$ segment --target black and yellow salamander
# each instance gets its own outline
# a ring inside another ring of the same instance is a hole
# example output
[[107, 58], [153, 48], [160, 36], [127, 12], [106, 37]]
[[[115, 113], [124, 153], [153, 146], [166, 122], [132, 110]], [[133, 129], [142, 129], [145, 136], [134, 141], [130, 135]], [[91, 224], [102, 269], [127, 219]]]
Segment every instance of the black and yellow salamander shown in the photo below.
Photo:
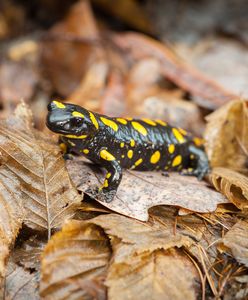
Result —
[[47, 127], [54, 132], [60, 134], [60, 144], [65, 149], [67, 154], [72, 153], [83, 155], [93, 162], [98, 164], [106, 169], [107, 171], [103, 186], [99, 190], [99, 195], [102, 194], [104, 201], [111, 202], [121, 181], [123, 169], [130, 169], [146, 171], [147, 170], [179, 171], [183, 170], [182, 174], [194, 175], [201, 179], [209, 170], [209, 165], [207, 157], [198, 139], [193, 137], [183, 129], [170, 126], [165, 122], [160, 120], [138, 119], [111, 117], [94, 113], [74, 104], [63, 103], [58, 101], [52, 101], [48, 106]]

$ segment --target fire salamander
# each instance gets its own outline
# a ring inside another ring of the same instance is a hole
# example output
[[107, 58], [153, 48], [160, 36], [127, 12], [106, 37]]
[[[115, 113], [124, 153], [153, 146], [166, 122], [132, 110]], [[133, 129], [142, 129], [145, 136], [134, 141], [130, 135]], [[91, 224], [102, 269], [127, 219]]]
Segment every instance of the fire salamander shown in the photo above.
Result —
[[52, 101], [48, 106], [47, 127], [54, 132], [60, 134], [60, 145], [65, 149], [67, 154], [72, 153], [83, 155], [93, 162], [98, 164], [106, 169], [107, 171], [104, 183], [97, 193], [100, 199], [110, 203], [113, 198], [121, 181], [123, 169], [146, 170], [165, 170], [180, 171], [184, 174], [197, 176], [201, 180], [209, 170], [209, 165], [207, 157], [198, 138], [193, 137], [183, 129], [170, 126], [165, 121], [145, 119], [117, 118], [109, 117], [95, 113], [76, 105]]

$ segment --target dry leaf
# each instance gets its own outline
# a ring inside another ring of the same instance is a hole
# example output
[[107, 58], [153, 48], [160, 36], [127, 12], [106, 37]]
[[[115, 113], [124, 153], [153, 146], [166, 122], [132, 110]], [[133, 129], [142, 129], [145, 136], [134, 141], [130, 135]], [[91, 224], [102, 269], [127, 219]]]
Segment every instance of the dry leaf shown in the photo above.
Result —
[[239, 208], [243, 210], [248, 210], [248, 177], [241, 174], [232, 170], [225, 168], [219, 168], [221, 167], [213, 169], [210, 175], [210, 180], [216, 189], [226, 196], [231, 203], [235, 204]]
[[153, 300], [186, 299], [197, 299], [197, 291], [199, 288], [196, 282], [200, 279], [194, 266], [190, 260], [175, 250], [172, 249], [167, 251], [163, 250], [158, 250], [151, 253], [145, 253], [137, 257], [133, 257], [133, 259], [124, 263], [119, 264], [114, 260], [110, 268], [107, 279], [106, 284], [109, 288], [109, 299], [121, 299], [119, 300], [134, 299], [145, 300], [149, 299]]
[[173, 233], [174, 227], [173, 223], [168, 224], [168, 227], [163, 226], [162, 228], [157, 224], [152, 225], [150, 224], [140, 222], [136, 220], [119, 215], [115, 214], [110, 214], [106, 215], [101, 215], [86, 222], [97, 225], [102, 227], [107, 234], [112, 237], [113, 236], [121, 240], [122, 244], [122, 248], [118, 252], [118, 256], [116, 253], [115, 260], [123, 263], [126, 261], [127, 257], [148, 251], [151, 252], [158, 249], [168, 249], [175, 246], [180, 247], [185, 246], [189, 246], [194, 242], [191, 238], [183, 234], [177, 233]]
[[55, 234], [48, 243], [44, 251], [42, 259], [42, 264], [40, 290], [40, 296], [44, 299], [106, 299], [105, 288], [103, 285], [103, 281], [106, 275], [106, 270], [110, 257], [110, 249], [108, 240], [102, 231], [96, 225], [88, 224], [82, 221], [77, 221], [73, 220], [65, 224], [61, 231]]
[[175, 55], [174, 52], [163, 44], [153, 39], [138, 33], [127, 33], [122, 35], [118, 34], [112, 36], [113, 42], [125, 52], [131, 54], [133, 60], [141, 59], [145, 57], [151, 57], [156, 58], [159, 62], [161, 67], [161, 71], [164, 76], [183, 89], [191, 93], [192, 95], [199, 96], [207, 100], [206, 105], [207, 107], [211, 106], [213, 108], [218, 107], [224, 103], [225, 103], [238, 97], [237, 96], [228, 91], [227, 91], [188, 64], [184, 62]]
[[206, 144], [206, 150], [212, 167], [226, 167], [245, 174], [248, 175], [247, 163], [248, 157], [248, 101], [237, 100], [229, 103], [219, 109], [207, 117], [207, 121], [208, 121], [205, 134]]
[[1, 184], [4, 184], [2, 197], [8, 196], [11, 190], [12, 201], [23, 205], [25, 212], [24, 222], [33, 229], [40, 230], [47, 230], [49, 238], [52, 229], [60, 226], [64, 221], [72, 216], [80, 202], [81, 197], [72, 184], [68, 174], [65, 168], [64, 161], [60, 153], [59, 147], [52, 142], [50, 136], [43, 135], [32, 128], [31, 111], [22, 103], [18, 107], [14, 116], [6, 120], [1, 121], [0, 126], [0, 145], [2, 164]]
[[[221, 194], [209, 188], [205, 182], [199, 181], [194, 177], [182, 176], [174, 173], [170, 173], [169, 177], [164, 176], [159, 172], [147, 172], [125, 171], [115, 199], [111, 203], [99, 202], [103, 205], [119, 213], [145, 221], [148, 219], [148, 209], [153, 206], [165, 204], [168, 205], [175, 205], [186, 208], [190, 210], [201, 212], [207, 212], [214, 211], [219, 203], [228, 202]], [[80, 191], [86, 192], [89, 186], [97, 185], [100, 186], [104, 179], [104, 175], [98, 168], [91, 164], [75, 159], [75, 160], [67, 162], [67, 168], [74, 183]]]
[[38, 300], [39, 298], [38, 291], [38, 287], [39, 275], [36, 271], [31, 273], [23, 268], [14, 263], [11, 260], [8, 265], [7, 275], [3, 284], [0, 289], [0, 299], [21, 300]]
[[64, 96], [69, 96], [75, 89], [80, 82], [90, 62], [102, 56], [102, 48], [98, 45], [94, 44], [100, 38], [90, 6], [89, 1], [82, 0], [73, 5], [70, 10], [68, 15], [65, 20], [55, 25], [51, 30], [47, 40], [44, 42], [42, 56], [42, 63], [46, 75], [51, 81], [57, 92]]
[[248, 267], [248, 221], [246, 220], [242, 221], [240, 220], [228, 231], [224, 237], [221, 242], [222, 244], [219, 248], [220, 251], [229, 252], [225, 250], [229, 250], [232, 253], [233, 257], [239, 262], [243, 264], [247, 267]]

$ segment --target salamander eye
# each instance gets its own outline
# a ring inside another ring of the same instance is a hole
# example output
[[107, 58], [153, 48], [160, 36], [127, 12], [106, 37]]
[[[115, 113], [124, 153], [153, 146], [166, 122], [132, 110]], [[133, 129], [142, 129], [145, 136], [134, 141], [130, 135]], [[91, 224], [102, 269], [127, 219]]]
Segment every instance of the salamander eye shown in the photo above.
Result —
[[71, 119], [70, 122], [73, 127], [76, 127], [82, 124], [82, 119], [81, 118], [77, 118], [75, 117]]

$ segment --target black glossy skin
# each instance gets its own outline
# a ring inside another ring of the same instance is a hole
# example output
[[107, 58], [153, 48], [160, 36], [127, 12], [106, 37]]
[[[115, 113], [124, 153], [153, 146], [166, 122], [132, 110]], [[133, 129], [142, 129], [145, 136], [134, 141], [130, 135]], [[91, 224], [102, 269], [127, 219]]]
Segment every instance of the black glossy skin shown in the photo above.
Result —
[[[104, 195], [103, 199], [109, 202], [113, 199], [122, 177], [122, 169], [149, 170], [183, 170], [184, 174], [194, 175], [201, 179], [209, 170], [209, 166], [207, 157], [201, 146], [197, 146], [194, 138], [189, 134], [182, 130], [171, 126], [161, 121], [113, 118], [90, 112], [80, 106], [53, 101], [48, 106], [47, 127], [54, 132], [60, 134], [60, 141], [66, 145], [66, 153], [75, 153], [83, 155], [93, 162], [98, 164], [107, 169], [107, 173], [104, 184], [100, 191]], [[121, 124], [125, 121], [126, 124]]]

